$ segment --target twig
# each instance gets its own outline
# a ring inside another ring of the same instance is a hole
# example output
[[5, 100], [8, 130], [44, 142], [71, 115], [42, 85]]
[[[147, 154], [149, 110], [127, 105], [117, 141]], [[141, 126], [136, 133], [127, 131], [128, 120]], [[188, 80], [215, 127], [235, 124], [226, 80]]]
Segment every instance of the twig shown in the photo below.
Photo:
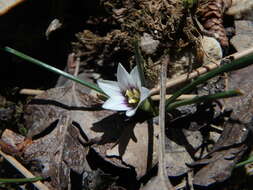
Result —
[[176, 190], [180, 190], [185, 189], [186, 185], [187, 187], [186, 179], [183, 179], [185, 180], [181, 180], [183, 181], [179, 184], [175, 186], [175, 188]]
[[194, 190], [193, 182], [194, 174], [192, 170], [191, 170], [187, 172], [188, 179], [188, 183], [190, 190]]
[[25, 1], [26, 0], [16, 0], [14, 1], [10, 1], [4, 2], [4, 0], [1, 4], [0, 9], [0, 16], [1, 16], [5, 14], [10, 10], [19, 4]]
[[169, 57], [170, 56], [166, 55], [163, 60], [162, 65], [161, 76], [161, 80], [160, 84], [161, 84], [160, 96], [159, 115], [159, 124], [160, 128], [159, 139], [159, 155], [158, 160], [159, 158], [158, 165], [158, 176], [159, 176], [163, 183], [162, 185], [164, 185], [168, 187], [165, 189], [169, 189], [174, 190], [174, 188], [170, 182], [170, 181], [167, 175], [165, 161], [165, 104], [166, 86], [167, 70], [167, 66], [169, 61]]
[[[30, 178], [35, 178], [35, 176], [29, 171], [19, 162], [13, 157], [9, 155], [6, 154], [0, 150], [0, 155], [2, 156], [11, 164], [25, 176], [25, 177]], [[32, 184], [40, 190], [49, 190], [49, 188], [41, 182], [39, 181], [35, 182], [32, 182], [34, 183]]]
[[[79, 104], [78, 98], [76, 92], [77, 94], [76, 89], [76, 82], [73, 81], [72, 84], [72, 93], [73, 99], [76, 105], [80, 105]], [[74, 76], [77, 77], [79, 72], [80, 64], [80, 59], [79, 57], [74, 60], [76, 67], [75, 66]]]
[[21, 94], [28, 95], [39, 95], [45, 92], [44, 90], [30, 89], [22, 89], [18, 92]]
[[[238, 52], [229, 56], [226, 57], [214, 63], [210, 63], [210, 64], [204, 66], [197, 69], [191, 73], [189, 74], [184, 74], [174, 79], [169, 80], [166, 84], [166, 88], [169, 88], [175, 86], [184, 82], [188, 80], [193, 79], [203, 74], [216, 68], [220, 66], [220, 64], [223, 59], [227, 59], [236, 60], [252, 53], [253, 53], [253, 47], [251, 48], [250, 48], [241, 52]], [[160, 89], [160, 87], [156, 87], [158, 88], [153, 88], [150, 93], [151, 95], [158, 94]]]

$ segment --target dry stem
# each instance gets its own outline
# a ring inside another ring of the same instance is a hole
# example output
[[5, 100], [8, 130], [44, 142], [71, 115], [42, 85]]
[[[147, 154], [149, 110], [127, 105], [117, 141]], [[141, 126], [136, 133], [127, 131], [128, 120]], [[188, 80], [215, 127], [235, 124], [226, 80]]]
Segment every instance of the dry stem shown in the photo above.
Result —
[[165, 158], [165, 104], [166, 98], [165, 100], [166, 92], [166, 86], [167, 70], [167, 66], [169, 61], [169, 57], [170, 56], [166, 55], [162, 63], [161, 78], [161, 85], [160, 96], [159, 115], [159, 124], [160, 128], [159, 139], [159, 153], [158, 172], [158, 176], [161, 180], [163, 184], [161, 185], [165, 185], [167, 188], [165, 189], [169, 189], [174, 190], [174, 188], [170, 182], [166, 171]]
[[39, 95], [45, 92], [44, 90], [30, 89], [22, 89], [18, 92], [21, 94], [28, 95]]
[[[6, 154], [0, 150], [0, 155], [2, 156], [11, 164], [18, 170], [27, 178], [35, 178], [35, 176], [28, 170], [19, 162], [13, 157], [9, 155]], [[40, 181], [36, 181], [38, 182], [32, 182], [34, 186], [40, 190], [49, 190], [49, 188]]]

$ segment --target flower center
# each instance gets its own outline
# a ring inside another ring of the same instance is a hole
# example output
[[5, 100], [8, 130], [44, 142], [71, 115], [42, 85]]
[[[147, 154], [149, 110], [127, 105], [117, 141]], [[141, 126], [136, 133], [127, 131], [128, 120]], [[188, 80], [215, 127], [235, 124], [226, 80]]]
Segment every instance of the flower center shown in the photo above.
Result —
[[128, 103], [131, 104], [137, 104], [140, 100], [140, 93], [138, 89], [132, 88], [134, 89], [130, 89], [126, 90], [125, 95], [127, 98]]

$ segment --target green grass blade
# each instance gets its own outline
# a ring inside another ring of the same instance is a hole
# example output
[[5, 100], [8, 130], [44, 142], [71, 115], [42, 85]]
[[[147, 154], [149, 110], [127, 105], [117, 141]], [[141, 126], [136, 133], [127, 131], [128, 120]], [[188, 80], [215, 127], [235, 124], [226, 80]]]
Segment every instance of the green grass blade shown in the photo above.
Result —
[[32, 178], [0, 178], [0, 183], [22, 183], [31, 182], [35, 182], [40, 180], [44, 180], [43, 179], [42, 177], [36, 177]]
[[48, 70], [55, 73], [63, 76], [67, 78], [83, 85], [100, 93], [104, 95], [106, 94], [96, 85], [80, 79], [72, 75], [54, 67], [47, 64], [43, 62], [29, 56], [21, 52], [9, 47], [4, 47], [3, 50], [10, 53], [15, 55], [23, 59], [35, 64]]
[[183, 106], [191, 104], [195, 104], [197, 103], [211, 101], [224, 98], [228, 98], [241, 95], [244, 94], [239, 90], [229, 90], [231, 91], [227, 91], [210, 95], [202, 96], [198, 96], [188, 100], [184, 100], [178, 101], [172, 103], [167, 106], [166, 111], [171, 111], [171, 110], [181, 106]]
[[253, 156], [249, 157], [247, 160], [240, 162], [238, 164], [237, 163], [235, 167], [237, 168], [238, 167], [245, 166], [243, 165], [249, 164], [253, 162]]

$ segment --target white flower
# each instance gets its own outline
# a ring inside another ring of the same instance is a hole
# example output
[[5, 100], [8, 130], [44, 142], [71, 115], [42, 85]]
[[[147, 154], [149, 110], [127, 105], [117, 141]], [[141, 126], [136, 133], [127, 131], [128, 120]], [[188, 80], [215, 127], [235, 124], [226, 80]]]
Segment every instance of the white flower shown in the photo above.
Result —
[[119, 64], [117, 70], [117, 82], [115, 81], [101, 80], [98, 81], [98, 85], [109, 97], [109, 99], [104, 103], [102, 107], [105, 109], [115, 110], [120, 111], [126, 111], [126, 116], [130, 117], [134, 115], [137, 109], [141, 104], [149, 95], [149, 90], [146, 88], [141, 86], [141, 81], [137, 67], [135, 66], [133, 70], [129, 74], [121, 64]]

